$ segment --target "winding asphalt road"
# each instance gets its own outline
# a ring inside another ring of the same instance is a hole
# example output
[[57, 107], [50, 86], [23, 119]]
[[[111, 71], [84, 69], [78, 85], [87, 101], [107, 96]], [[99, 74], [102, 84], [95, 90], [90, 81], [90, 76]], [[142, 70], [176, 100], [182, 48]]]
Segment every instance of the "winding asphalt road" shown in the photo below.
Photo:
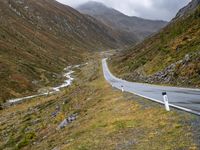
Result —
[[148, 84], [129, 82], [118, 78], [112, 75], [107, 65], [106, 59], [102, 59], [102, 65], [105, 79], [114, 87], [118, 89], [122, 89], [123, 86], [124, 91], [129, 92], [134, 94], [148, 99], [154, 101], [158, 103], [164, 104], [163, 99], [162, 92], [167, 92], [168, 100], [169, 98], [169, 103], [170, 107], [173, 107], [179, 109], [198, 115], [200, 115], [200, 89], [180, 88], [176, 87], [160, 86]]

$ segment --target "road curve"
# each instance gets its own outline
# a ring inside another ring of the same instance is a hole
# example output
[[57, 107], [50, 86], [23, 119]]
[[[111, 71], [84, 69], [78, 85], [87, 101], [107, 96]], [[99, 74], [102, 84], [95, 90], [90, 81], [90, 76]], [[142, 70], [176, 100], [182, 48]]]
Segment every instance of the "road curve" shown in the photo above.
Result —
[[167, 92], [167, 93], [169, 100], [169, 105], [172, 107], [179, 109], [198, 115], [200, 115], [200, 89], [182, 88], [175, 87], [161, 86], [154, 85], [141, 83], [131, 82], [126, 81], [118, 78], [113, 75], [112, 74], [109, 70], [106, 60], [107, 59], [102, 59], [102, 64], [104, 76], [107, 81], [114, 87], [121, 90], [123, 86], [123, 90], [148, 99], [154, 101], [158, 103], [164, 104], [163, 99], [162, 92]]

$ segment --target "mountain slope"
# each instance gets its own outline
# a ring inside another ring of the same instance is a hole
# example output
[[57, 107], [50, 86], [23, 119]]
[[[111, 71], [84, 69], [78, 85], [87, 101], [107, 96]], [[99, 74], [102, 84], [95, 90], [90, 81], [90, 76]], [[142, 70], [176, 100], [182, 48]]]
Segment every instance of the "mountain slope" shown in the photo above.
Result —
[[185, 11], [185, 15], [174, 20], [166, 27], [159, 33], [134, 47], [130, 48], [125, 52], [121, 52], [119, 55], [115, 55], [112, 59], [112, 68], [115, 73], [127, 79], [127, 80], [154, 83], [170, 84], [175, 85], [185, 86], [200, 87], [200, 38], [200, 7], [198, 3], [191, 12]]
[[[48, 86], [60, 76], [57, 74], [61, 72], [63, 68], [73, 63], [80, 63], [87, 58], [88, 54], [92, 50], [99, 50], [109, 48], [115, 48], [123, 44], [118, 37], [118, 33], [114, 32], [109, 28], [91, 17], [83, 15], [70, 7], [63, 5], [53, 0], [33, 0], [29, 1], [23, 0], [1, 0], [0, 3], [0, 75], [1, 78], [0, 83], [0, 101], [15, 97], [20, 97], [22, 93], [25, 95], [29, 94], [44, 86]], [[56, 76], [57, 78], [52, 78], [52, 76]]]
[[136, 17], [131, 17], [127, 16], [116, 10], [108, 7], [103, 4], [96, 2], [91, 2], [93, 1], [89, 2], [79, 6], [77, 9], [78, 10], [83, 13], [86, 14], [90, 15], [101, 21], [105, 24], [112, 28], [112, 29], [117, 31], [121, 31], [121, 35], [127, 37], [129, 43], [133, 43], [134, 42], [143, 40], [146, 37], [156, 32], [167, 24], [166, 22], [162, 21], [154, 21], [140, 18]]
[[195, 10], [198, 6], [200, 4], [200, 0], [192, 0], [188, 5], [179, 10], [179, 11], [174, 19], [175, 20], [181, 17], [187, 16], [188, 15], [195, 11]]

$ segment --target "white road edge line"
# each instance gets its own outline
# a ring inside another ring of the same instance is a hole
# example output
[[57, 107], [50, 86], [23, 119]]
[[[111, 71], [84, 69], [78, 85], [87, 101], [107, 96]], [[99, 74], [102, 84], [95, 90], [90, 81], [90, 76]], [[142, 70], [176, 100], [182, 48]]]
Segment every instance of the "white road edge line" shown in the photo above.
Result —
[[[169, 103], [169, 107], [170, 106], [174, 108], [188, 112], [196, 115], [200, 116], [200, 112], [194, 111], [190, 109], [179, 106], [172, 104]], [[145, 96], [131, 91], [131, 92], [125, 90], [125, 91], [141, 97], [145, 98], [150, 100], [164, 105], [164, 102], [161, 101], [156, 99]], [[109, 84], [113, 86], [109, 81], [108, 80], [105, 75], [104, 73], [104, 77]], [[108, 59], [102, 59], [102, 68], [103, 66], [103, 60], [105, 60], [106, 64], [107, 66], [107, 64], [106, 60]], [[114, 87], [120, 90], [122, 89], [119, 89], [119, 88], [114, 86]], [[118, 78], [111, 74], [113, 76], [117, 79], [118, 79]], [[186, 88], [181, 88], [184, 89], [188, 89]], [[105, 71], [104, 68], [103, 71]], [[125, 81], [127, 80], [122, 80]]]

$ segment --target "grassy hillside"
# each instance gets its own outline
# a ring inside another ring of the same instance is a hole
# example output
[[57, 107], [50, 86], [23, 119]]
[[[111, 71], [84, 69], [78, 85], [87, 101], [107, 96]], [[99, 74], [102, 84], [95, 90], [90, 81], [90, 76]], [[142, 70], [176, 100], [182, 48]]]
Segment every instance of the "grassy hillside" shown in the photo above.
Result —
[[135, 81], [154, 83], [170, 84], [184, 86], [200, 87], [200, 23], [200, 5], [198, 8], [193, 12], [173, 21], [165, 28], [159, 33], [134, 47], [113, 56], [110, 63], [112, 67], [113, 72], [122, 77], [128, 80]]
[[[174, 149], [190, 149], [194, 150], [198, 149], [198, 145], [195, 143], [194, 138], [198, 133], [198, 127], [191, 126], [191, 124], [199, 126], [199, 122], [194, 122], [190, 124], [192, 118], [194, 119], [198, 117], [181, 112], [181, 113], [174, 111], [172, 112], [166, 112], [163, 106], [150, 102], [147, 100], [113, 89], [104, 79], [100, 62], [96, 60], [90, 61], [88, 65], [76, 71], [75, 79], [75, 83], [70, 87], [53, 96], [33, 99], [21, 104], [11, 107], [0, 112], [0, 149], [23, 149], [42, 150], [46, 149], [75, 150], [111, 150], [115, 149], [124, 150], [136, 149], [134, 150], [159, 149], [165, 150]], [[56, 130], [58, 126], [64, 119], [73, 114], [76, 114], [77, 119], [62, 129]]]
[[105, 48], [114, 48], [124, 43], [117, 38], [117, 33], [112, 32], [112, 30], [90, 17], [81, 14], [70, 7], [60, 4], [53, 0], [33, 0], [29, 1], [25, 0], [1, 0], [0, 3], [0, 79], [0, 103], [10, 98], [19, 97], [23, 95], [28, 95], [37, 92], [37, 90], [45, 86], [49, 86], [57, 81], [61, 80], [59, 75], [66, 66], [73, 64], [78, 64], [87, 59], [89, 52], [96, 50], [101, 50]]

